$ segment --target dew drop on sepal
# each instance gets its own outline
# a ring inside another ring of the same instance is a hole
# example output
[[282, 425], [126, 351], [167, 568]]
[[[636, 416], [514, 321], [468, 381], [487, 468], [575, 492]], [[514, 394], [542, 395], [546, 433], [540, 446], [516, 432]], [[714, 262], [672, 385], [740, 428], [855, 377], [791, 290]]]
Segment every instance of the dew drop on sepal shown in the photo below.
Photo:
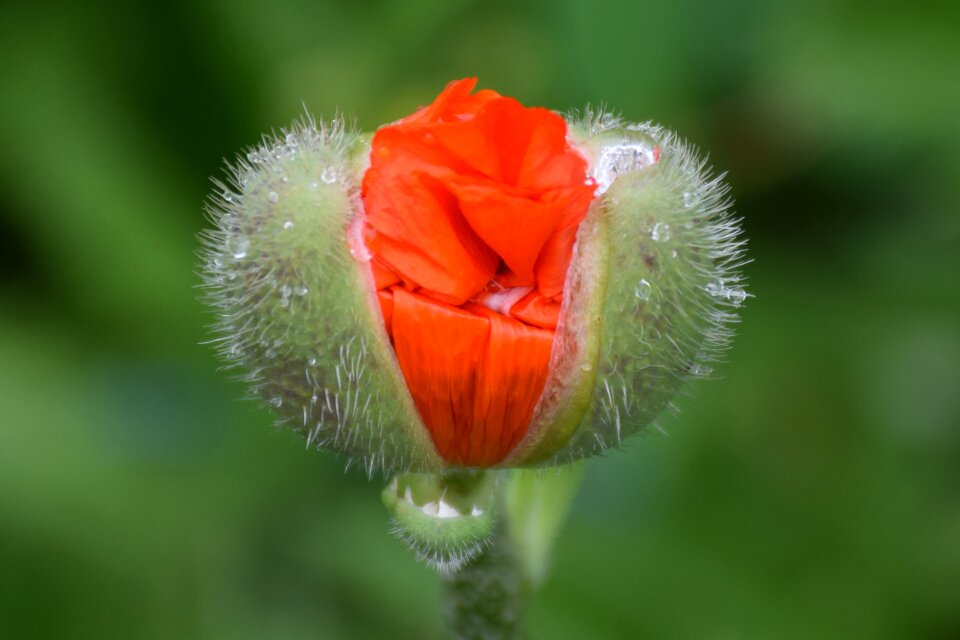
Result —
[[745, 301], [747, 294], [743, 288], [735, 286], [731, 287], [726, 284], [723, 280], [717, 279], [709, 283], [705, 286], [705, 290], [712, 296], [720, 300], [725, 300], [734, 306], [738, 307]]
[[241, 259], [245, 257], [249, 249], [250, 243], [248, 239], [243, 235], [235, 234], [228, 237], [225, 245], [228, 252], [235, 259]]
[[663, 242], [670, 240], [672, 236], [672, 231], [668, 223], [662, 222], [658, 222], [654, 226], [651, 232], [651, 237], [654, 241]]
[[649, 300], [651, 293], [652, 287], [650, 283], [645, 279], [641, 279], [638, 283], [635, 289], [635, 295], [637, 299], [644, 301]]
[[603, 194], [619, 176], [625, 173], [646, 168], [657, 162], [657, 153], [654, 147], [644, 142], [637, 141], [607, 146], [603, 150], [593, 170], [593, 176], [598, 185], [597, 194]]

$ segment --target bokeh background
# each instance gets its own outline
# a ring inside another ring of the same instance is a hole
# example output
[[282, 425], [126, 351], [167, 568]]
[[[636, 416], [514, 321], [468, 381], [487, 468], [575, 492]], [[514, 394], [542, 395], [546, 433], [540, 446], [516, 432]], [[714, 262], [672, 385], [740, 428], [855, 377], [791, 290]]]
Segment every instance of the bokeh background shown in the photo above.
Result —
[[560, 110], [605, 102], [633, 120], [658, 120], [709, 152], [714, 166], [727, 171], [750, 242], [750, 300], [729, 362], [679, 402], [683, 413], [608, 458], [593, 462], [558, 544], [551, 579], [529, 610], [528, 627], [535, 638], [767, 639], [772, 638], [953, 639], [960, 635], [960, 5], [951, 2], [694, 0], [520, 2], [467, 0], [308, 2], [304, 0], [4, 3], [0, 11], [0, 638], [438, 638], [441, 634], [437, 580], [389, 535], [377, 484], [271, 426], [269, 412], [243, 401], [203, 342], [210, 319], [197, 300], [196, 234], [206, 225], [201, 209], [222, 161], [303, 113], [351, 113], [367, 129], [409, 113], [453, 78], [478, 74], [482, 86]]

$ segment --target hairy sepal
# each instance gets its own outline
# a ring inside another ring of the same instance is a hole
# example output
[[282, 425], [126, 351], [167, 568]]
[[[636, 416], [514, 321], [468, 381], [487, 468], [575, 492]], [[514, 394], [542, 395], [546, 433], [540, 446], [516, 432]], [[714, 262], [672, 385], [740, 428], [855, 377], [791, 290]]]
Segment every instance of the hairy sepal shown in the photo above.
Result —
[[238, 369], [252, 394], [267, 403], [278, 416], [278, 423], [303, 434], [308, 445], [332, 450], [363, 466], [370, 475], [378, 471], [435, 470], [442, 464], [414, 406], [389, 343], [376, 301], [367, 256], [347, 239], [351, 226], [362, 214], [357, 189], [369, 152], [369, 139], [348, 131], [340, 121], [318, 126], [309, 118], [274, 138], [268, 138], [235, 164], [228, 184], [218, 184], [209, 212], [215, 228], [204, 235], [203, 268], [207, 299], [216, 309], [219, 350], [230, 366]]
[[382, 500], [392, 516], [392, 532], [414, 552], [419, 560], [442, 573], [452, 573], [474, 560], [489, 546], [494, 528], [495, 510], [497, 506], [496, 473], [475, 471], [457, 471], [446, 474], [405, 474], [395, 477], [383, 491]]
[[[562, 364], [570, 378], [551, 375], [540, 408], [545, 418], [551, 397], [567, 397], [562, 419], [533, 423], [528, 442], [521, 443], [516, 460], [520, 464], [557, 464], [601, 453], [656, 420], [680, 389], [690, 379], [708, 377], [719, 354], [728, 346], [738, 309], [748, 296], [739, 268], [745, 263], [738, 221], [731, 217], [728, 189], [720, 177], [714, 177], [692, 147], [657, 125], [627, 125], [612, 116], [589, 113], [571, 124], [571, 135], [590, 163], [591, 175], [598, 185], [598, 196], [575, 251], [561, 321], [569, 335], [558, 329], [558, 337], [583, 346], [567, 350], [576, 360]], [[582, 406], [576, 426], [569, 423]]]

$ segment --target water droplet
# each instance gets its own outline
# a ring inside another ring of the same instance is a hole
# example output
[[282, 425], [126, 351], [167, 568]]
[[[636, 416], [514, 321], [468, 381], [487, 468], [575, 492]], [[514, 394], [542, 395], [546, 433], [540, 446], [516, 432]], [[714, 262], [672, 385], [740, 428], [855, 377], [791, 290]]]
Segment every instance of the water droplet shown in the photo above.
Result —
[[640, 300], [644, 301], [649, 300], [651, 295], [652, 287], [650, 283], [645, 279], [641, 279], [638, 283], [635, 289], [635, 296]]
[[300, 285], [301, 286], [297, 286], [294, 290], [294, 293], [298, 296], [302, 297], [306, 295], [308, 293], [308, 289], [306, 286]]
[[292, 221], [288, 220], [286, 221], [285, 221], [283, 225], [283, 229], [288, 230], [293, 228], [294, 227], [294, 223]]
[[278, 408], [282, 406], [283, 402], [281, 397], [275, 396], [268, 401], [268, 403], [271, 407]]
[[280, 299], [279, 303], [281, 307], [285, 307], [289, 306], [290, 302], [290, 298], [292, 291], [291, 287], [288, 285], [284, 285], [279, 288]]
[[274, 191], [270, 191], [268, 195], [268, 198], [270, 202], [274, 203], [278, 202], [279, 198], [279, 194], [278, 193]]
[[281, 181], [284, 183], [288, 183], [289, 181], [289, 180], [288, 176], [284, 175], [283, 177], [282, 175]]
[[717, 297], [721, 295], [724, 288], [723, 282], [720, 280], [714, 280], [709, 283], [705, 286], [705, 290], [711, 295]]
[[336, 170], [332, 167], [328, 166], [323, 169], [321, 173], [320, 178], [324, 183], [329, 184], [334, 183], [337, 179], [337, 175]]
[[673, 258], [677, 258], [678, 256], [678, 251], [676, 250], [672, 250], [670, 253], [670, 257]]
[[705, 377], [710, 375], [713, 373], [713, 369], [711, 367], [704, 364], [696, 363], [692, 363], [690, 367], [690, 373], [694, 376], [701, 377]]
[[746, 292], [743, 289], [734, 287], [735, 288], [728, 288], [726, 296], [729, 301], [736, 306], [739, 306], [743, 303], [747, 296]]
[[735, 307], [739, 307], [743, 303], [747, 296], [745, 290], [739, 287], [728, 287], [723, 281], [718, 279], [710, 282], [705, 286], [705, 290], [711, 295], [721, 300], [725, 300]]
[[261, 162], [261, 157], [256, 151], [252, 151], [247, 153], [246, 157], [248, 161], [253, 164], [257, 164]]
[[658, 222], [654, 226], [651, 232], [651, 237], [654, 241], [663, 242], [670, 240], [672, 236], [672, 231], [668, 223], [662, 222]]
[[699, 197], [697, 193], [693, 192], [684, 192], [682, 198], [683, 196], [683, 204], [685, 208], [691, 208], [697, 205], [699, 201]]
[[588, 362], [585, 362], [585, 363], [581, 365], [581, 369], [586, 372], [590, 371], [592, 368], [592, 364]]
[[309, 366], [313, 367], [317, 365], [318, 361], [316, 357], [311, 357], [308, 361]]
[[285, 137], [285, 141], [287, 145], [292, 147], [296, 147], [298, 143], [296, 136], [292, 133], [288, 133]]
[[592, 174], [598, 185], [597, 194], [603, 194], [619, 176], [625, 173], [644, 169], [657, 162], [657, 154], [655, 148], [644, 142], [638, 141], [607, 146], [603, 149]]
[[242, 235], [237, 234], [228, 236], [226, 242], [226, 250], [232, 255], [234, 259], [243, 259], [247, 254], [250, 243], [246, 237]]

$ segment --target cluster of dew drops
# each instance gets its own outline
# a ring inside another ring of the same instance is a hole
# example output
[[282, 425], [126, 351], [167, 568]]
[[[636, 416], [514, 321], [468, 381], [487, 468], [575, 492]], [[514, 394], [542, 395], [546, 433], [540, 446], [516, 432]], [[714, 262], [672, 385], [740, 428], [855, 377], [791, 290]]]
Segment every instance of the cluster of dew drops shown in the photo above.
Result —
[[[291, 132], [285, 134], [284, 138], [268, 146], [264, 145], [245, 154], [249, 167], [246, 172], [255, 171], [258, 165], [268, 166], [273, 173], [283, 174], [283, 160], [294, 160], [301, 146], [315, 144], [321, 140], [321, 133], [313, 126], [303, 127], [299, 134]], [[236, 261], [246, 259], [250, 246], [250, 239], [241, 233], [236, 232], [227, 234], [224, 247], [226, 253]], [[277, 289], [280, 297], [279, 305], [284, 308], [289, 306], [292, 297], [305, 297], [309, 289], [302, 284], [294, 286], [285, 283]], [[314, 190], [318, 189], [321, 183], [331, 185], [340, 181], [340, 176], [335, 166], [327, 164], [320, 172], [319, 181], [312, 181], [309, 186]], [[275, 190], [270, 190], [267, 195], [267, 200], [272, 204], [279, 203], [282, 194]], [[291, 231], [295, 225], [292, 220], [287, 220], [282, 225], [283, 231]], [[241, 188], [247, 185], [248, 179], [244, 176], [237, 180]], [[234, 201], [234, 195], [226, 192], [223, 199], [230, 203]], [[283, 184], [289, 183], [288, 175], [281, 175], [280, 180]], [[235, 276], [235, 272], [230, 273]]]
[[[598, 193], [604, 193], [621, 174], [631, 171], [641, 170], [654, 164], [659, 160], [659, 149], [643, 142], [637, 141], [610, 146], [603, 151], [592, 176], [588, 178], [587, 183], [598, 185]], [[704, 287], [707, 293], [717, 299], [738, 307], [748, 297], [743, 289], [729, 284], [718, 278], [710, 282]], [[657, 221], [648, 232], [652, 241], [660, 243], [669, 242], [673, 237], [673, 230], [667, 221]], [[647, 278], [641, 278], [635, 287], [634, 294], [637, 299], [643, 302], [650, 300], [653, 292], [653, 286]], [[700, 203], [701, 197], [695, 190], [682, 193], [682, 206], [686, 209], [692, 209]], [[693, 220], [684, 224], [690, 229], [694, 226]], [[675, 258], [679, 254], [674, 249], [670, 255]]]

